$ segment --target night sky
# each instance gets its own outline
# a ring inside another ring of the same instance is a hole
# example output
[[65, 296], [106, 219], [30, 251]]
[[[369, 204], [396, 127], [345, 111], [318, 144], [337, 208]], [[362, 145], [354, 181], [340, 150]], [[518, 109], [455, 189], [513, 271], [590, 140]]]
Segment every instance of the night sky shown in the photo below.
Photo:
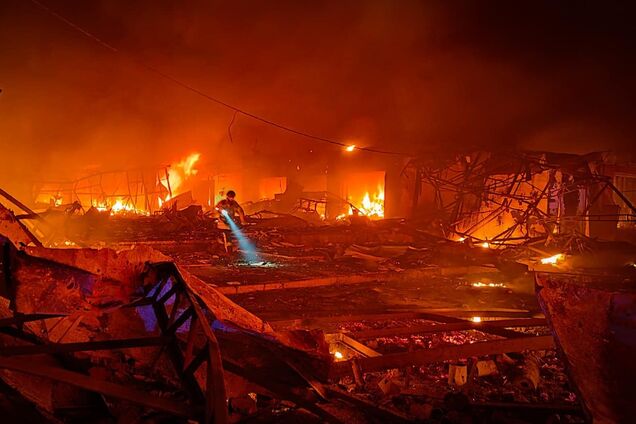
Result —
[[634, 2], [482, 1], [276, 1], [38, 0], [121, 51], [112, 53], [27, 0], [0, 0], [0, 141], [2, 145], [0, 183], [15, 188], [18, 180], [37, 177], [65, 177], [97, 168], [120, 169], [143, 164], [166, 164], [197, 150], [210, 166], [228, 158], [238, 164], [253, 160], [290, 159], [311, 164], [313, 159], [341, 153], [336, 147], [291, 135], [239, 115], [233, 125], [233, 144], [227, 131], [234, 112], [204, 99], [138, 65], [148, 64], [202, 91], [258, 115], [319, 136], [370, 147], [414, 153], [454, 149], [518, 147], [576, 152], [615, 149], [625, 158], [634, 150], [636, 19]]

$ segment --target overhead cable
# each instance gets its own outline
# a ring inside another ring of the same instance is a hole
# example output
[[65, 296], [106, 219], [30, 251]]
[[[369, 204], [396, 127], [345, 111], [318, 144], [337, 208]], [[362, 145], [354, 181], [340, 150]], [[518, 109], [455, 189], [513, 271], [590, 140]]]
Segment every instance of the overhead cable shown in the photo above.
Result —
[[287, 132], [292, 133], [310, 139], [346, 148], [353, 146], [353, 149], [375, 153], [402, 156], [410, 156], [405, 153], [365, 147], [355, 146], [351, 144], [311, 134], [307, 132], [295, 129], [288, 126], [260, 116], [242, 109], [217, 98], [164, 72], [154, 66], [124, 54], [124, 52], [68, 19], [37, 0], [31, 0], [31, 2], [49, 14], [103, 47], [110, 51], [121, 55], [140, 66], [185, 89], [199, 96], [240, 114]]

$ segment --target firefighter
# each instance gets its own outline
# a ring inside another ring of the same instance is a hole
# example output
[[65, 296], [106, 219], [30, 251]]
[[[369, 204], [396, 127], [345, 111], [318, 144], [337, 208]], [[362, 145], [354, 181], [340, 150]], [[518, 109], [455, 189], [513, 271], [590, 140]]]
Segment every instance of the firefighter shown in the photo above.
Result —
[[[237, 201], [235, 200], [236, 194], [232, 189], [226, 193], [226, 198], [218, 202], [215, 209], [219, 212], [221, 220], [225, 221], [226, 217], [230, 218], [236, 223], [237, 215], [241, 224], [245, 224], [245, 214], [243, 209]], [[223, 211], [227, 212], [227, 216], [224, 216]]]

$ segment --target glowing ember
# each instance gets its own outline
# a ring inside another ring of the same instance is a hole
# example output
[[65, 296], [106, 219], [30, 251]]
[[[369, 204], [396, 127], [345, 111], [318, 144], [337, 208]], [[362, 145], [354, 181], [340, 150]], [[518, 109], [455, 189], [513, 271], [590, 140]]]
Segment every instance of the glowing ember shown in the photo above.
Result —
[[344, 150], [348, 152], [353, 152], [355, 150], [356, 146], [352, 144], [353, 145], [350, 145], [346, 146]]
[[491, 247], [490, 243], [486, 241], [486, 242], [481, 243], [480, 246], [484, 248], [489, 248]]
[[462, 242], [466, 240], [466, 239], [465, 237], [461, 237], [459, 238], [455, 241]]
[[540, 259], [541, 264], [550, 264], [555, 265], [565, 259], [565, 255], [560, 253], [549, 257]]
[[501, 283], [489, 283], [475, 282], [471, 284], [474, 287], [487, 287], [496, 288], [494, 287], [504, 288], [506, 287], [505, 284]]
[[476, 323], [480, 323], [482, 321], [480, 316], [475, 316], [471, 318], [471, 321]]
[[334, 351], [333, 353], [334, 357], [338, 360], [342, 360], [344, 357], [344, 356], [341, 352], [337, 351]]

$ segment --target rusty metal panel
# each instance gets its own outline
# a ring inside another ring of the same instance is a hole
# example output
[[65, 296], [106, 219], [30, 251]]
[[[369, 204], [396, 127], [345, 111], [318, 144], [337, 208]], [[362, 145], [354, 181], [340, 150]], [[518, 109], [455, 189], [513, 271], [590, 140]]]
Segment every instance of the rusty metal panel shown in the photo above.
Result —
[[587, 409], [595, 422], [632, 422], [636, 395], [633, 384], [636, 379], [636, 364], [634, 357], [636, 350], [636, 291], [622, 285], [622, 281], [610, 281], [606, 278], [600, 278], [542, 273], [536, 276], [537, 297], [555, 336], [556, 342], [566, 361], [569, 374], [576, 385]]

